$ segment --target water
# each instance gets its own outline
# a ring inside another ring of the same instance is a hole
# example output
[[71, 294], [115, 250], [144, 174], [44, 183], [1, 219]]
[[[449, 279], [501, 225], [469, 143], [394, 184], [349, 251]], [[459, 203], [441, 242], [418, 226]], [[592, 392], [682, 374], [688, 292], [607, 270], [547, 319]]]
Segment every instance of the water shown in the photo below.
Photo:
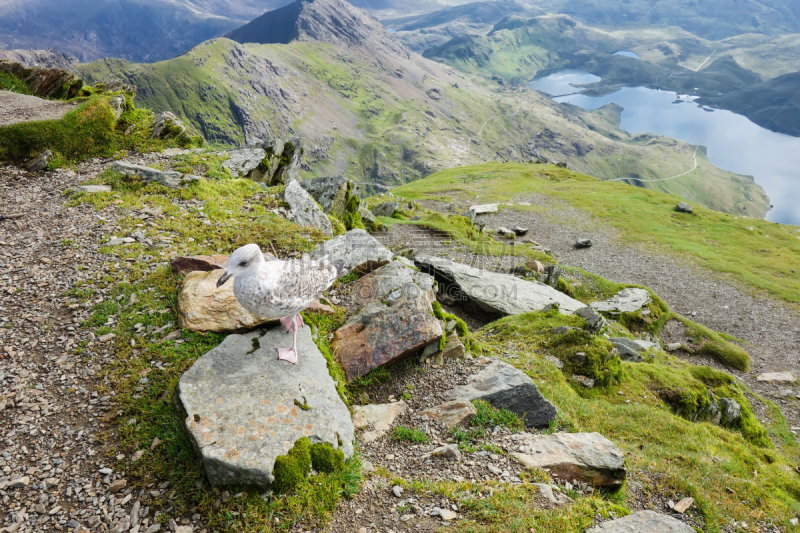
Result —
[[639, 59], [639, 57], [636, 53], [629, 51], [619, 51], [614, 54], [615, 55], [620, 55], [629, 57]]
[[[708, 158], [715, 166], [736, 173], [753, 176], [755, 180], [767, 193], [774, 207], [766, 216], [767, 220], [787, 224], [800, 225], [800, 138], [770, 131], [755, 124], [745, 117], [726, 110], [702, 108], [692, 101], [692, 97], [668, 91], [662, 91], [641, 87], [626, 87], [612, 94], [600, 97], [592, 97], [580, 94], [580, 90], [569, 84], [597, 82], [598, 77], [582, 71], [569, 69], [530, 82], [530, 87], [555, 96], [557, 102], [566, 102], [588, 109], [596, 109], [608, 103], [615, 103], [623, 107], [620, 127], [631, 133], [648, 133], [681, 139], [691, 144], [706, 146]], [[674, 103], [678, 99], [683, 103]]]

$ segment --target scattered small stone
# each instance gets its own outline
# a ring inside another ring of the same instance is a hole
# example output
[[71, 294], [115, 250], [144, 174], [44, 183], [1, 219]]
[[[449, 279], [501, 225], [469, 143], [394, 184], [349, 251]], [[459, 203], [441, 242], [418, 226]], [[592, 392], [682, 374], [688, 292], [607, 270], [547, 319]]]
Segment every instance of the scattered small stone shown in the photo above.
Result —
[[403, 496], [404, 490], [402, 486], [396, 485], [392, 487], [392, 492], [395, 497], [400, 498]]
[[682, 514], [694, 503], [694, 499], [690, 497], [687, 497], [682, 499], [671, 508], [675, 511]]

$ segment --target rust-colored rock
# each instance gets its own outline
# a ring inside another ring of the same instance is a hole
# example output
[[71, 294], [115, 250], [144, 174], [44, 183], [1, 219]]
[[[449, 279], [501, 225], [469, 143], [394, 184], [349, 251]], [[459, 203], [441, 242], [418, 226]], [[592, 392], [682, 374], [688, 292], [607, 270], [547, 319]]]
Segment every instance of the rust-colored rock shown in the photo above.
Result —
[[376, 301], [365, 307], [336, 332], [333, 344], [334, 352], [342, 365], [348, 380], [355, 379], [380, 366], [388, 366], [400, 361], [431, 344], [440, 340], [443, 333], [441, 322], [432, 315], [432, 310], [425, 291], [412, 282], [392, 293], [384, 302]]

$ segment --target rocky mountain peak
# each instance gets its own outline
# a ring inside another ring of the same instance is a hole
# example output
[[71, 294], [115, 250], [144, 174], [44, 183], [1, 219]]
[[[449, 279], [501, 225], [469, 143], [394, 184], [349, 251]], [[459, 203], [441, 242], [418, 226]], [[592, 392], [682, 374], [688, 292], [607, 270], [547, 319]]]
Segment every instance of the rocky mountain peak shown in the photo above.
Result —
[[343, 47], [368, 48], [373, 51], [394, 54], [409, 57], [409, 52], [379, 21], [365, 11], [342, 0], [298, 0], [293, 3], [273, 11], [268, 12], [249, 23], [228, 33], [226, 37], [243, 44], [248, 43], [268, 44], [273, 43], [287, 44], [293, 40], [308, 41], [322, 41]]

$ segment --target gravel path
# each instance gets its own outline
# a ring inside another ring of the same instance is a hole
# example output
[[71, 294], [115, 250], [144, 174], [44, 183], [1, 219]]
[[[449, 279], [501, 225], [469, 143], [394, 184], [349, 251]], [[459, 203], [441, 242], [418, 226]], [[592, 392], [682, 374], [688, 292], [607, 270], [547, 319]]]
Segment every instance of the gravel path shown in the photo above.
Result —
[[[65, 207], [64, 189], [87, 180], [106, 166], [110, 161], [94, 161], [78, 166], [78, 171], [66, 170], [33, 174], [10, 167], [0, 167], [0, 213], [21, 212], [24, 217], [0, 221], [0, 533], [60, 531], [117, 531], [136, 531], [141, 533], [155, 530], [153, 501], [168, 490], [167, 486], [155, 484], [146, 491], [128, 489], [124, 471], [113, 471], [109, 466], [120, 460], [137, 460], [123, 455], [109, 456], [107, 447], [114, 445], [115, 414], [112, 410], [115, 392], [105, 385], [101, 370], [113, 357], [108, 344], [80, 326], [107, 290], [95, 289], [101, 296], [83, 304], [66, 294], [75, 281], [110, 275], [97, 251], [100, 238], [113, 228], [116, 209], [97, 212], [92, 206]], [[75, 352], [85, 343], [82, 353]]]
[[[800, 383], [793, 386], [757, 382], [756, 377], [761, 373], [790, 371], [800, 377], [800, 313], [773, 299], [751, 295], [735, 281], [725, 280], [698, 266], [669, 257], [647, 245], [630, 245], [623, 242], [616, 231], [589, 215], [546, 196], [530, 196], [518, 200], [548, 207], [546, 215], [507, 208], [498, 213], [485, 215], [486, 226], [484, 231], [491, 232], [501, 226], [509, 228], [516, 226], [531, 228], [527, 237], [551, 249], [560, 264], [578, 267], [616, 282], [641, 284], [652, 289], [675, 311], [715, 330], [729, 334], [747, 342], [740, 345], [751, 355], [751, 372], [741, 372], [724, 366], [726, 371], [739, 377], [755, 392], [775, 399], [792, 427], [800, 427], [800, 410], [794, 395], [800, 393]], [[444, 237], [432, 238], [427, 230], [411, 229], [407, 226], [395, 225], [382, 240], [389, 246], [410, 248], [427, 253], [445, 253], [452, 259], [463, 262], [475, 262], [476, 256], [463, 246], [450, 246], [442, 244]], [[508, 256], [496, 259], [481, 258], [489, 268], [509, 268], [520, 263], [513, 257]], [[573, 246], [578, 237], [589, 237], [595, 245], [587, 249], [578, 249]], [[721, 368], [720, 364], [710, 358], [691, 356], [691, 362]], [[429, 208], [449, 213], [447, 204], [432, 201], [420, 203]], [[455, 205], [454, 213], [463, 213], [469, 207], [465, 205]], [[670, 330], [671, 335], [680, 334]]]
[[78, 107], [78, 104], [66, 104], [62, 102], [47, 100], [33, 96], [26, 95], [0, 90], [0, 127], [23, 122], [50, 120], [62, 118], [68, 112]]

